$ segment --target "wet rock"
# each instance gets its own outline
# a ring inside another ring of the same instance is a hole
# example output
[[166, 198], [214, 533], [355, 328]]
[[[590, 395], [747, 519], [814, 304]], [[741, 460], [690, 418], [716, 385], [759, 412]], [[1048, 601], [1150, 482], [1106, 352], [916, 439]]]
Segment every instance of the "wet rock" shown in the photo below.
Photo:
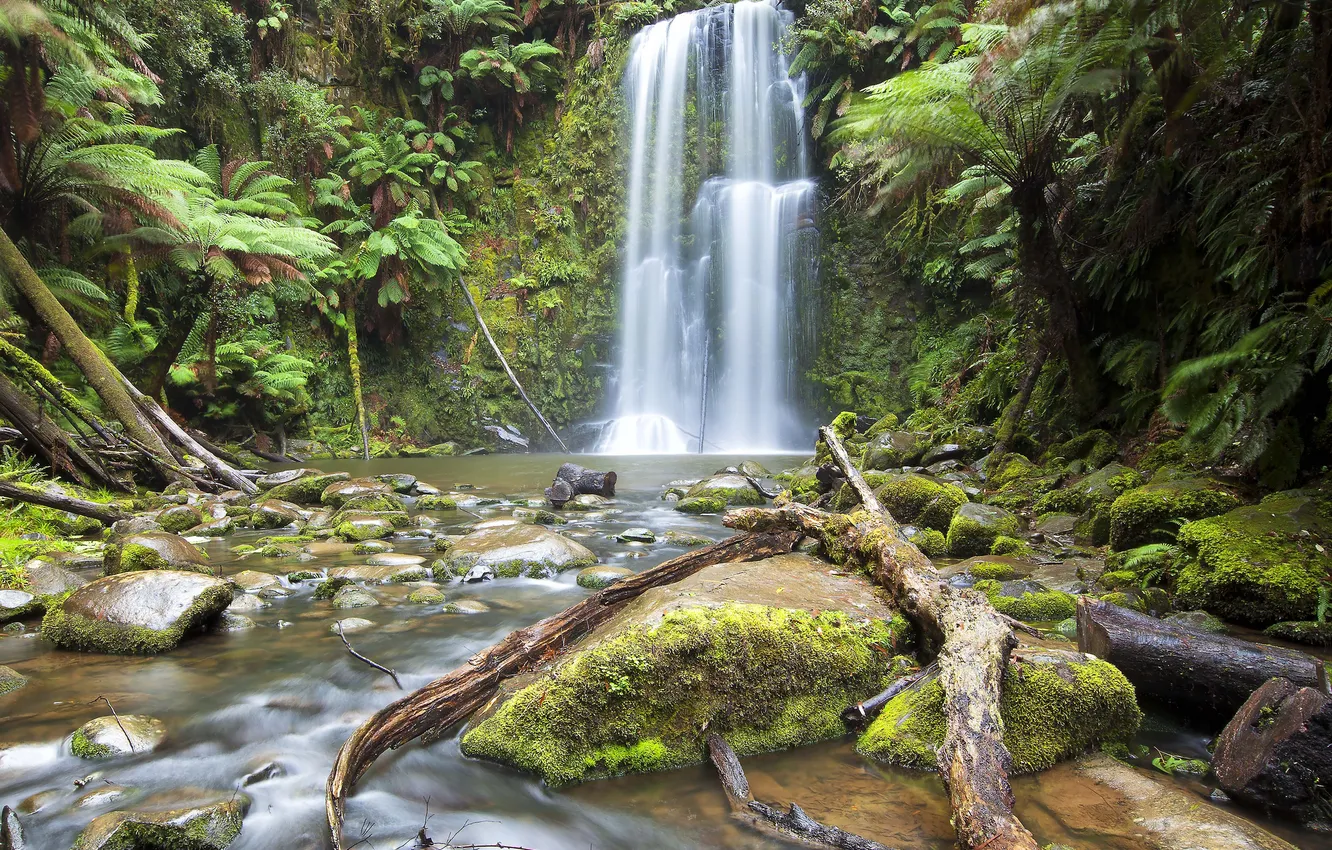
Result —
[[261, 600], [257, 597], [252, 595], [242, 593], [234, 596], [233, 600], [228, 606], [226, 611], [236, 614], [241, 614], [253, 612], [269, 607], [269, 603]]
[[674, 509], [683, 513], [696, 515], [722, 513], [726, 508], [726, 502], [720, 498], [711, 497], [707, 498], [697, 497], [681, 498], [675, 505]]
[[689, 532], [677, 531], [668, 531], [659, 539], [663, 542], [669, 545], [687, 547], [709, 545], [716, 541], [702, 535]]
[[681, 503], [693, 498], [712, 499], [720, 499], [727, 505], [766, 505], [766, 498], [756, 490], [746, 477], [736, 474], [723, 474], [710, 476], [693, 485], [684, 496]]
[[106, 576], [145, 570], [172, 570], [197, 572], [209, 575], [213, 572], [205, 553], [179, 535], [162, 532], [146, 532], [126, 536], [106, 547], [103, 558], [103, 571]]
[[402, 567], [417, 566], [425, 563], [426, 559], [422, 556], [403, 553], [380, 553], [367, 558], [367, 564], [373, 566]]
[[341, 472], [304, 476], [292, 481], [274, 486], [266, 493], [267, 498], [292, 502], [303, 505], [320, 503], [321, 495], [328, 486], [340, 481], [347, 481], [350, 477], [348, 473]]
[[451, 511], [458, 509], [458, 501], [451, 497], [440, 494], [423, 494], [417, 500], [416, 506], [419, 510], [428, 511]]
[[319, 470], [311, 468], [297, 468], [272, 473], [259, 477], [255, 482], [256, 486], [262, 491], [270, 490], [275, 487], [322, 474]]
[[1034, 527], [1035, 532], [1043, 535], [1047, 538], [1063, 537], [1071, 540], [1079, 520], [1078, 516], [1070, 514], [1050, 513], [1041, 516]]
[[959, 461], [967, 458], [968, 450], [963, 446], [956, 443], [946, 443], [933, 446], [926, 451], [919, 462], [921, 466], [928, 468], [934, 465], [950, 461]]
[[70, 752], [79, 758], [93, 760], [129, 755], [142, 755], [156, 750], [166, 738], [167, 730], [161, 721], [147, 715], [130, 715], [122, 714], [99, 717], [86, 723], [74, 732], [69, 742]]
[[320, 500], [323, 505], [341, 509], [350, 499], [365, 497], [391, 497], [394, 492], [393, 487], [387, 483], [370, 479], [351, 479], [332, 483], [322, 492]]
[[634, 571], [626, 568], [599, 565], [582, 569], [577, 576], [577, 584], [581, 587], [598, 590], [606, 587], [628, 576], [634, 575]]
[[330, 626], [330, 631], [337, 633], [348, 633], [375, 628], [375, 623], [366, 619], [353, 617], [340, 620]]
[[352, 585], [351, 579], [339, 576], [330, 576], [328, 579], [318, 585], [315, 589], [313, 596], [314, 600], [331, 600], [336, 594], [340, 590], [344, 587]]
[[252, 570], [244, 570], [230, 578], [231, 583], [246, 593], [258, 593], [266, 588], [277, 587], [281, 584], [278, 576]]
[[413, 492], [417, 484], [417, 478], [412, 475], [404, 473], [387, 473], [375, 476], [375, 480], [388, 484], [395, 492], [402, 494], [409, 494]]
[[131, 848], [147, 850], [222, 850], [231, 844], [239, 834], [251, 801], [248, 796], [236, 792], [229, 800], [184, 808], [156, 811], [128, 811], [114, 812], [97, 817], [77, 838], [72, 850], [127, 850]]
[[26, 844], [22, 827], [17, 815], [9, 806], [4, 806], [0, 811], [0, 850], [26, 850]]
[[230, 515], [207, 521], [188, 530], [187, 536], [211, 538], [226, 536], [234, 531], [236, 527], [236, 518]]
[[426, 605], [441, 604], [445, 602], [445, 594], [438, 587], [430, 586], [414, 589], [408, 596], [408, 602], [415, 604]]
[[1167, 614], [1162, 619], [1166, 622], [1186, 628], [1213, 633], [1223, 633], [1227, 630], [1224, 622], [1205, 611], [1185, 611]]
[[155, 516], [147, 515], [141, 515], [113, 523], [110, 530], [114, 535], [121, 536], [163, 530], [157, 522]]
[[656, 536], [654, 532], [647, 528], [641, 527], [635, 527], [627, 529], [619, 534], [616, 539], [622, 542], [631, 542], [652, 543], [656, 541]]
[[478, 564], [468, 569], [461, 579], [466, 583], [475, 583], [492, 580], [496, 577], [494, 569], [488, 565]]
[[0, 696], [4, 695], [17, 690], [23, 687], [28, 683], [28, 679], [24, 676], [8, 666], [0, 665]]
[[362, 555], [370, 555], [391, 552], [393, 547], [389, 543], [379, 540], [368, 540], [355, 544], [352, 550], [355, 554]]
[[[31, 559], [24, 567], [27, 578], [25, 590], [39, 596], [57, 596], [74, 590], [86, 584], [87, 580], [56, 563], [52, 563], [44, 557]], [[92, 563], [100, 566], [100, 561], [94, 558]]]
[[394, 531], [394, 525], [390, 520], [376, 515], [366, 514], [353, 514], [342, 518], [341, 522], [336, 527], [336, 534], [345, 540], [357, 542], [373, 539], [380, 539], [390, 536]]
[[334, 594], [332, 602], [334, 607], [340, 609], [351, 609], [376, 606], [380, 603], [367, 591], [355, 585], [348, 585], [340, 589]]
[[1332, 623], [1313, 621], [1286, 621], [1276, 623], [1263, 630], [1264, 635], [1314, 646], [1332, 646]]
[[302, 521], [302, 514], [299, 506], [294, 503], [270, 498], [263, 501], [254, 506], [251, 516], [251, 526], [260, 529], [273, 529], [291, 525]]
[[596, 563], [596, 556], [589, 550], [573, 540], [539, 526], [523, 524], [485, 529], [472, 532], [456, 543], [446, 555], [452, 574], [466, 574], [475, 567], [487, 568], [499, 577], [528, 576], [539, 577], [552, 575], [564, 570], [589, 566]]
[[257, 624], [249, 617], [228, 611], [224, 611], [217, 620], [213, 628], [215, 632], [233, 632], [244, 631], [256, 628]]
[[[1002, 685], [1000, 711], [1004, 726], [1004, 738], [1016, 773], [1043, 770], [1104, 743], [1126, 743], [1136, 732], [1142, 720], [1133, 685], [1112, 665], [1078, 652], [1043, 649], [1017, 652]], [[936, 677], [893, 698], [859, 738], [857, 751], [871, 758], [905, 767], [935, 769], [945, 730], [943, 686]]]
[[[64, 789], [49, 789], [31, 795], [21, 800], [17, 806], [17, 813], [24, 815], [34, 814], [47, 808], [61, 800], [65, 795]], [[4, 845], [0, 843], [0, 849]]]
[[242, 787], [247, 787], [287, 775], [280, 763], [270, 761], [258, 767], [247, 774], [242, 778], [240, 783]]
[[927, 446], [929, 435], [922, 433], [897, 430], [892, 430], [875, 435], [864, 449], [864, 471], [885, 470], [918, 464]]
[[82, 795], [74, 802], [73, 807], [77, 809], [100, 807], [125, 800], [137, 790], [117, 785], [103, 785]]
[[187, 505], [178, 505], [166, 509], [159, 513], [156, 519], [157, 523], [164, 531], [172, 533], [179, 533], [195, 527], [203, 521], [203, 516], [197, 508]]
[[770, 476], [771, 473], [761, 463], [751, 460], [747, 460], [740, 463], [737, 470], [744, 475], [756, 478], [764, 478]]
[[0, 623], [5, 623], [22, 618], [40, 615], [45, 609], [45, 601], [33, 594], [26, 591], [11, 589], [0, 590]]
[[1015, 536], [1019, 530], [1018, 520], [1014, 515], [1000, 507], [969, 502], [960, 506], [950, 521], [947, 539], [949, 553], [957, 558], [988, 554], [997, 537], [1004, 536]]
[[418, 481], [414, 488], [414, 492], [418, 497], [442, 495], [443, 491], [439, 488], [433, 485], [423, 482]]
[[231, 603], [234, 592], [226, 581], [197, 573], [172, 570], [152, 570], [124, 573], [98, 579], [74, 592], [61, 605], [49, 609], [42, 622], [42, 636], [62, 648], [125, 654], [151, 654], [172, 649], [189, 633], [207, 624]]
[[1109, 510], [1110, 529], [1109, 542], [1113, 549], [1123, 550], [1153, 542], [1169, 542], [1174, 533], [1170, 524], [1175, 520], [1198, 520], [1223, 514], [1239, 506], [1240, 500], [1216, 481], [1206, 478], [1175, 474], [1173, 470], [1164, 469], [1157, 472], [1151, 482], [1116, 498]]
[[377, 566], [367, 564], [344, 567], [335, 567], [328, 570], [328, 577], [376, 583], [419, 581], [430, 577], [430, 570], [421, 564], [413, 564], [402, 566], [389, 565]]

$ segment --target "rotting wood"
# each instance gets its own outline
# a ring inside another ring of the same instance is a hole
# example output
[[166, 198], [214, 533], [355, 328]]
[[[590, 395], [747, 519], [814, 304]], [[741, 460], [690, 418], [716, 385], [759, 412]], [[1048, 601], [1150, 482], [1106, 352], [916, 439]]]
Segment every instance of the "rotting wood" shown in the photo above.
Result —
[[67, 474], [82, 485], [101, 486], [122, 492], [128, 489], [101, 462], [96, 455], [83, 447], [80, 443], [32, 404], [4, 374], [0, 374], [0, 416], [14, 425], [19, 435], [44, 458], [55, 474]]
[[900, 678], [892, 683], [888, 688], [872, 697], [844, 710], [841, 715], [843, 722], [850, 727], [857, 727], [868, 725], [890, 700], [936, 671], [936, 665], [932, 663], [914, 673]]
[[39, 505], [97, 519], [107, 525], [128, 518], [132, 515], [114, 505], [89, 501], [21, 484], [0, 478], [0, 497]]
[[1003, 742], [1003, 725], [999, 710], [1000, 690], [1010, 653], [1017, 640], [1006, 619], [977, 591], [949, 586], [922, 552], [900, 534], [900, 525], [882, 507], [829, 426], [819, 430], [846, 478], [866, 506], [848, 515], [831, 514], [795, 503], [772, 509], [744, 508], [727, 513], [724, 524], [742, 530], [798, 530], [821, 541], [826, 552], [869, 568], [876, 581], [891, 592], [898, 606], [919, 630], [922, 657], [936, 661], [945, 699], [946, 732], [938, 754], [938, 771], [948, 790], [954, 828], [963, 847], [991, 850], [1037, 850], [1036, 840], [1013, 813], [1014, 798], [1008, 776], [1012, 760]]
[[383, 708], [361, 725], [339, 750], [326, 785], [326, 812], [335, 850], [344, 850], [342, 828], [347, 794], [381, 754], [427, 734], [441, 734], [485, 704], [503, 681], [550, 658], [613, 617], [623, 606], [651, 588], [677, 582], [711, 565], [756, 560], [790, 552], [800, 535], [792, 531], [739, 534], [718, 543], [689, 552], [636, 575], [629, 576], [570, 607], [531, 626], [512, 632], [499, 642], [479, 652], [462, 665], [411, 694]]
[[742, 767], [733, 749], [718, 734], [710, 733], [707, 738], [710, 759], [717, 770], [727, 797], [737, 818], [757, 830], [786, 840], [795, 839], [807, 844], [839, 850], [889, 850], [885, 845], [819, 822], [811, 818], [795, 803], [791, 803], [787, 811], [754, 799]]

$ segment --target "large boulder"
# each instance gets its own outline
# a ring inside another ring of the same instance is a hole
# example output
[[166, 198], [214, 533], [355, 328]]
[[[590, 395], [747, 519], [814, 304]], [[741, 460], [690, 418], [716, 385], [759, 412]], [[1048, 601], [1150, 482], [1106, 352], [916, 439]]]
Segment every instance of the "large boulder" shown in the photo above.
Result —
[[225, 850], [239, 834], [251, 802], [247, 795], [237, 792], [222, 800], [188, 807], [112, 812], [95, 818], [76, 839], [72, 850]]
[[959, 487], [917, 474], [894, 474], [888, 476], [878, 488], [876, 494], [885, 508], [900, 522], [943, 532], [948, 530], [953, 517], [957, 510], [968, 502], [967, 494]]
[[[1102, 744], [1127, 742], [1136, 732], [1142, 720], [1133, 685], [1113, 666], [1092, 656], [1074, 652], [1044, 649], [1024, 652], [1004, 676], [1000, 704], [1005, 741], [1017, 773], [1043, 770]], [[860, 737], [856, 750], [874, 759], [906, 767], [934, 770], [946, 728], [943, 687], [936, 677], [921, 686], [914, 687], [893, 698]]]
[[107, 576], [143, 570], [172, 570], [197, 572], [211, 575], [213, 571], [204, 552], [180, 536], [164, 532], [146, 532], [126, 536], [106, 547], [103, 559], [103, 572]]
[[260, 477], [254, 482], [260, 491], [266, 491], [278, 486], [291, 483], [299, 480], [324, 474], [320, 470], [309, 468], [297, 468], [271, 473]]
[[1121, 464], [1113, 462], [1059, 489], [1048, 492], [1035, 503], [1033, 511], [1043, 517], [1048, 514], [1077, 514], [1079, 518], [1073, 531], [1077, 539], [1099, 546], [1109, 542], [1110, 526], [1109, 510], [1113, 502], [1125, 492], [1143, 486], [1143, 478], [1134, 470]]
[[350, 476], [346, 472], [333, 473], [302, 476], [290, 481], [273, 486], [266, 494], [266, 498], [292, 502], [299, 504], [318, 504], [325, 489], [333, 483], [349, 480]]
[[727, 505], [766, 505], [766, 498], [758, 492], [745, 476], [729, 473], [724, 473], [708, 477], [695, 484], [685, 493], [684, 498], [719, 499]]
[[475, 567], [489, 568], [499, 577], [529, 576], [534, 577], [550, 576], [568, 569], [592, 566], [597, 560], [595, 554], [570, 538], [536, 525], [517, 524], [481, 529], [470, 533], [457, 542], [447, 553], [448, 571], [454, 575], [463, 575]]
[[173, 534], [183, 532], [196, 526], [203, 521], [203, 516], [197, 507], [190, 505], [175, 505], [162, 510], [156, 517], [156, 521], [162, 530]]
[[1221, 515], [1189, 523], [1180, 529], [1177, 592], [1180, 606], [1206, 609], [1230, 621], [1264, 627], [1276, 622], [1315, 619], [1319, 593], [1332, 569], [1332, 502], [1323, 497], [1286, 492], [1270, 495], [1257, 505], [1234, 509]]
[[232, 600], [233, 592], [228, 582], [198, 573], [173, 570], [151, 570], [123, 573], [98, 579], [74, 592], [64, 602], [48, 610], [42, 622], [42, 636], [62, 648], [122, 654], [152, 654], [172, 649], [189, 633], [202, 627], [224, 610]]
[[77, 757], [90, 760], [110, 758], [127, 755], [142, 755], [156, 750], [166, 738], [166, 727], [160, 720], [146, 715], [107, 715], [90, 720], [74, 732], [69, 742], [70, 752]]
[[348, 501], [357, 498], [381, 496], [395, 498], [393, 486], [386, 482], [369, 479], [351, 479], [332, 483], [321, 494], [320, 501], [325, 505], [337, 508], [343, 507]]
[[929, 434], [908, 431], [890, 430], [874, 436], [864, 449], [862, 467], [866, 470], [885, 470], [918, 464], [929, 445]]
[[1110, 529], [1109, 543], [1116, 550], [1123, 550], [1155, 542], [1167, 542], [1175, 535], [1171, 523], [1177, 520], [1191, 521], [1222, 514], [1239, 506], [1241, 500], [1219, 483], [1209, 478], [1179, 474], [1176, 470], [1164, 469], [1157, 472], [1150, 483], [1127, 492], [1115, 499], [1109, 510]]
[[299, 506], [291, 502], [270, 498], [262, 501], [254, 506], [251, 515], [251, 526], [260, 529], [271, 529], [284, 527], [300, 521], [302, 516]]
[[347, 541], [357, 542], [388, 537], [394, 532], [395, 527], [391, 519], [375, 514], [352, 513], [342, 516], [338, 516], [338, 521], [334, 527], [337, 536]]
[[969, 502], [960, 506], [953, 516], [948, 528], [947, 541], [949, 554], [958, 557], [970, 557], [989, 553], [996, 539], [1002, 536], [1009, 537], [1015, 536], [1019, 530], [1018, 520], [1013, 514], [997, 506]]
[[[896, 671], [892, 658], [909, 641], [910, 627], [878, 598], [869, 582], [857, 576], [831, 576], [822, 562], [802, 554], [706, 568], [674, 585], [649, 590], [586, 638], [552, 670], [509, 696], [492, 714], [477, 718], [462, 738], [462, 752], [532, 771], [554, 786], [628, 772], [666, 769], [702, 760], [706, 732], [718, 732], [742, 755], [792, 747], [846, 734], [839, 712], [880, 690]], [[828, 610], [829, 598], [845, 602], [847, 612]]]

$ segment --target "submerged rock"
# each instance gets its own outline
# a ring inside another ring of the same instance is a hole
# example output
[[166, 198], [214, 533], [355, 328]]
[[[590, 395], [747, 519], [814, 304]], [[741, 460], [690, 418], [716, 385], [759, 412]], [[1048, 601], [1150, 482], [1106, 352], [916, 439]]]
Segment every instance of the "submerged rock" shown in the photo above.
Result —
[[464, 537], [449, 549], [446, 557], [450, 572], [455, 575], [465, 574], [477, 567], [488, 568], [501, 577], [527, 576], [538, 577], [549, 576], [568, 569], [590, 566], [596, 563], [596, 556], [587, 548], [565, 536], [536, 525], [518, 524], [477, 530]]
[[329, 630], [335, 633], [347, 633], [374, 628], [375, 624], [373, 622], [363, 618], [352, 617], [337, 621], [331, 625]]
[[281, 582], [277, 576], [270, 574], [252, 570], [244, 570], [230, 578], [231, 583], [235, 585], [242, 591], [246, 593], [258, 593], [266, 588], [281, 587]]
[[490, 607], [483, 603], [477, 600], [460, 600], [453, 602], [449, 602], [444, 605], [442, 610], [446, 613], [461, 614], [471, 614], [484, 613], [490, 611]]
[[121, 811], [99, 816], [78, 836], [72, 850], [225, 850], [239, 834], [250, 803], [249, 796], [236, 792], [228, 800], [182, 808], [153, 811]]
[[112, 715], [99, 717], [86, 723], [72, 734], [69, 744], [71, 753], [79, 758], [91, 760], [110, 758], [126, 755], [142, 755], [156, 750], [166, 738], [166, 727], [160, 720], [146, 715]]
[[[1016, 657], [1004, 678], [1000, 706], [1004, 727], [1004, 741], [1012, 757], [1014, 772], [1040, 771], [1104, 743], [1125, 742], [1135, 734], [1142, 719], [1133, 686], [1115, 666], [1080, 653], [1044, 649], [1023, 652], [1019, 661]], [[936, 677], [893, 698], [860, 737], [856, 749], [866, 756], [896, 765], [936, 771], [938, 747], [942, 744], [945, 728], [943, 687]]]
[[602, 589], [628, 576], [634, 575], [634, 571], [626, 568], [600, 565], [585, 568], [578, 573], [576, 581], [579, 586], [589, 589]]
[[197, 572], [211, 575], [213, 572], [205, 553], [179, 535], [162, 532], [146, 532], [126, 536], [106, 547], [103, 557], [103, 571], [106, 576], [143, 570], [179, 570]]
[[49, 610], [42, 621], [42, 636], [62, 648], [124, 654], [152, 654], [172, 649], [190, 632], [202, 627], [228, 606], [234, 595], [227, 581], [197, 573], [172, 570], [152, 570], [125, 573], [101, 578], [75, 591], [61, 604]]
[[415, 604], [426, 605], [441, 604], [445, 602], [445, 594], [438, 587], [432, 586], [426, 586], [415, 589], [408, 596], [408, 602]]
[[28, 678], [7, 666], [0, 665], [0, 696], [22, 688], [27, 684]]

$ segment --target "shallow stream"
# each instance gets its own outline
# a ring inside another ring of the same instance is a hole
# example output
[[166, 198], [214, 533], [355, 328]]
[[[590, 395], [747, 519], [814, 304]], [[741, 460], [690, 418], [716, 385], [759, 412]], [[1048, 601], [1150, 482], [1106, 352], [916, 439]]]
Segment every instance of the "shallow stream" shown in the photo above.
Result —
[[[37, 794], [42, 805], [23, 819], [30, 850], [65, 850], [93, 816], [134, 805], [149, 794], [191, 787], [229, 794], [252, 772], [276, 763], [282, 775], [244, 787], [254, 802], [234, 850], [300, 850], [326, 847], [323, 801], [326, 776], [338, 747], [372, 712], [403, 695], [388, 677], [351, 658], [329, 625], [346, 616], [365, 617], [377, 627], [349, 635], [358, 651], [397, 671], [406, 690], [421, 687], [511, 631], [563, 609], [588, 594], [569, 572], [552, 580], [513, 579], [444, 588], [450, 602], [473, 598], [490, 606], [489, 612], [463, 615], [407, 603], [408, 587], [374, 587], [380, 606], [343, 612], [312, 599], [309, 586], [250, 615], [254, 630], [200, 635], [159, 658], [134, 658], [56, 651], [30, 631], [0, 636], [0, 661], [31, 678], [28, 686], [0, 698], [0, 804], [15, 806]], [[426, 818], [435, 841], [514, 844], [541, 850], [604, 848], [777, 848], [785, 845], [758, 836], [729, 820], [726, 800], [710, 768], [702, 767], [596, 782], [558, 792], [508, 768], [464, 759], [452, 735], [426, 748], [416, 743], [380, 759], [350, 799], [346, 835], [370, 850], [408, 847]], [[872, 765], [843, 740], [744, 760], [756, 797], [775, 803], [799, 802], [811, 816], [900, 848], [952, 848], [946, 798], [935, 776]], [[615, 515], [570, 514], [564, 530], [597, 553], [602, 563], [642, 570], [684, 552], [680, 547], [619, 543], [614, 535], [630, 526], [697, 532], [719, 540], [728, 534], [717, 517], [687, 517], [660, 500], [661, 486], [673, 479], [701, 477], [742, 457], [596, 457], [593, 465], [619, 472]], [[471, 484], [481, 497], [538, 497], [563, 457], [502, 455], [465, 458], [319, 462], [320, 468], [365, 475], [404, 471], [444, 489]], [[1145, 847], [1131, 837], [1060, 820], [1070, 795], [1087, 794], [1086, 787], [1062, 786], [1057, 771], [1015, 780], [1020, 814], [1041, 841], [1079, 848]], [[97, 764], [70, 756], [66, 739], [80, 724], [107, 713], [105, 698], [122, 714], [149, 714], [168, 728], [167, 742], [154, 753]], [[249, 569], [277, 573], [364, 563], [365, 556], [337, 554], [306, 565], [283, 559], [239, 559], [229, 549], [267, 533], [247, 532], [204, 544], [221, 576]], [[1190, 756], [1202, 755], [1204, 738], [1157, 723], [1143, 735], [1147, 743]], [[1329, 850], [1332, 840], [1286, 829], [1281, 834], [1301, 847]], [[398, 540], [393, 550], [435, 557], [427, 540]], [[460, 511], [432, 515], [446, 525], [467, 525], [477, 518]], [[470, 507], [486, 519], [508, 515], [509, 506]], [[798, 457], [762, 457], [771, 470], [796, 465]], [[1208, 786], [1184, 783], [1204, 806]]]

